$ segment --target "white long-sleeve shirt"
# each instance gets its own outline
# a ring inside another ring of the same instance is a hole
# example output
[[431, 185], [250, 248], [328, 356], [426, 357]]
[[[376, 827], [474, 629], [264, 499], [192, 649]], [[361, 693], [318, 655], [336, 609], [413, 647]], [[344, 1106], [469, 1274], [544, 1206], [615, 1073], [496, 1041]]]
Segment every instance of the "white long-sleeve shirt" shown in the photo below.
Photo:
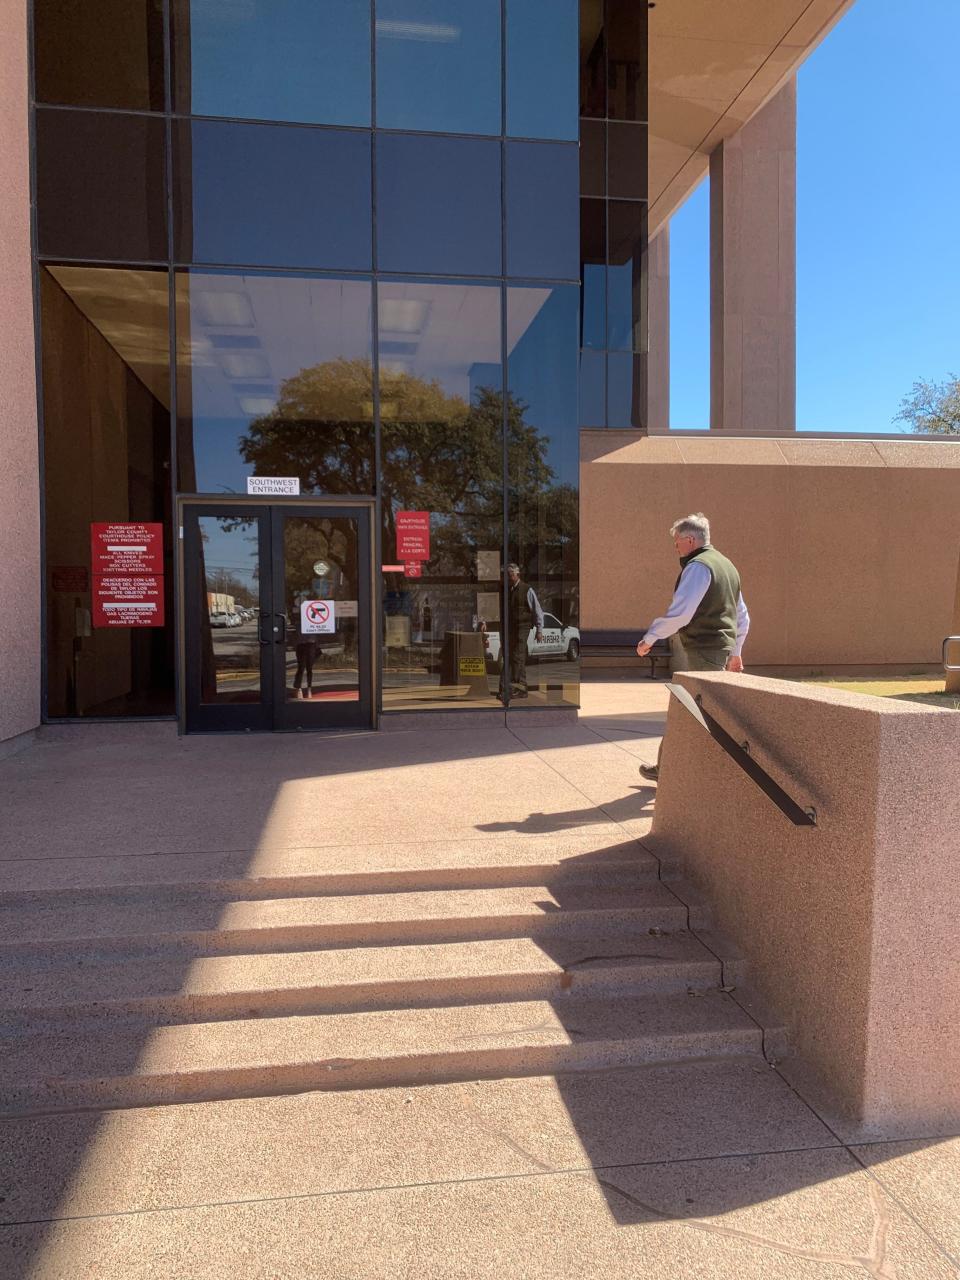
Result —
[[541, 605], [533, 588], [529, 587], [527, 593], [527, 604], [535, 618], [535, 625], [537, 629], [542, 630], [544, 625], [544, 614]]
[[[643, 642], [651, 645], [659, 640], [667, 639], [689, 623], [693, 618], [711, 583], [711, 575], [707, 566], [694, 559], [685, 566], [681, 574], [672, 601], [665, 615], [654, 620], [644, 635]], [[733, 654], [740, 655], [749, 630], [750, 618], [742, 593], [739, 594], [737, 604], [737, 631]]]

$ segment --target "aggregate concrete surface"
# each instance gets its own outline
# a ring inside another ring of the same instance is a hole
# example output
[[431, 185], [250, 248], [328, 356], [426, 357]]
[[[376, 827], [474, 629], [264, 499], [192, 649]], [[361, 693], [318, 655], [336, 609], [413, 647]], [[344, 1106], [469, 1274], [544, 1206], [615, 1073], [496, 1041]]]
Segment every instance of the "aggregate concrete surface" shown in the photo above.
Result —
[[[163, 1280], [169, 1278], [531, 1278], [708, 1277], [922, 1280], [960, 1275], [960, 1141], [946, 1133], [857, 1146], [844, 1140], [760, 1053], [561, 1074], [12, 1117], [0, 1120], [0, 1276], [7, 1280]], [[656, 883], [656, 865], [643, 848], [656, 791], [637, 776], [637, 762], [654, 759], [667, 705], [663, 684], [629, 679], [586, 681], [579, 725], [537, 727], [535, 718], [509, 728], [308, 736], [177, 739], [167, 725], [56, 731], [0, 765], [0, 912], [56, 911], [103, 908], [103, 891], [174, 895], [201, 884], [235, 905], [253, 893], [268, 900], [286, 882], [308, 893], [364, 873], [379, 893], [461, 886], [552, 889], [566, 871], [597, 876], [636, 860], [639, 890]], [[513, 964], [556, 973], [560, 951], [536, 961], [527, 941], [487, 947], [497, 973]], [[255, 974], [259, 962], [247, 957], [183, 970], [186, 991], [232, 967]], [[182, 1032], [162, 1026], [142, 1043], [144, 1062]], [[133, 969], [120, 993], [145, 991]], [[167, 967], [161, 989], [176, 995], [175, 969]], [[64, 995], [83, 1000], [83, 982], [73, 981]]]

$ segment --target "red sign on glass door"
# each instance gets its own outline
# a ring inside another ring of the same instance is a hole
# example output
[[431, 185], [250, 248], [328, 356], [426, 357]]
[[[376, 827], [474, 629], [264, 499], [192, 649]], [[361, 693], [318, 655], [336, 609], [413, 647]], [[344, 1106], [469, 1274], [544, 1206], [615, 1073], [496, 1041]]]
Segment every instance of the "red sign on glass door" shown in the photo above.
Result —
[[430, 511], [398, 511], [396, 515], [397, 559], [404, 562], [422, 562], [430, 559]]

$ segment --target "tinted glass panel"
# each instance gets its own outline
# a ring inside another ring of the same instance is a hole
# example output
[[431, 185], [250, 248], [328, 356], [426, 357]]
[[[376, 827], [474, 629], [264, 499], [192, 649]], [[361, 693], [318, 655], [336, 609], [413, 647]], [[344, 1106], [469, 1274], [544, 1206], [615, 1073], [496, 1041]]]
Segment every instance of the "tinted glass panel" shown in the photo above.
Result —
[[507, 0], [507, 133], [515, 136], [576, 140], [578, 124], [577, 75], [579, 0], [552, 0], [547, 10], [541, 0]]
[[190, 272], [177, 276], [179, 444], [179, 489], [188, 492], [245, 492], [247, 475], [299, 477], [302, 492], [369, 494], [373, 487], [373, 402], [371, 372], [371, 285], [365, 281], [269, 275]]
[[430, 534], [429, 558], [421, 562], [419, 578], [395, 569], [384, 570], [384, 709], [415, 706], [496, 705], [497, 674], [491, 649], [485, 647], [480, 621], [487, 618], [493, 632], [501, 562], [503, 473], [500, 287], [454, 283], [380, 283], [379, 292], [380, 396], [382, 423], [383, 560], [387, 566], [410, 559], [402, 540], [398, 541], [398, 511], [426, 512]]
[[473, 275], [497, 275], [501, 273], [500, 144], [487, 140], [380, 135], [377, 141], [378, 222], [378, 263], [380, 270]]
[[40, 109], [36, 112], [38, 229], [39, 252], [50, 255], [121, 260], [161, 260], [167, 258], [166, 202], [164, 192], [164, 121], [150, 117]]
[[164, 29], [162, 0], [99, 0], [95, 7], [86, 0], [34, 0], [34, 59], [37, 101], [83, 106], [144, 110], [162, 110], [164, 106]]
[[607, 425], [612, 428], [629, 428], [638, 429], [645, 426], [646, 389], [645, 384], [645, 356], [626, 352], [610, 352], [607, 358]]
[[221, 0], [175, 0], [173, 11], [174, 43], [174, 93], [177, 110], [185, 113], [326, 124], [369, 125], [371, 98], [370, 55], [370, 5], [364, 0], [245, 0], [241, 3], [225, 3]]
[[611, 122], [607, 126], [608, 167], [608, 196], [630, 199], [645, 199], [647, 194], [647, 125]]
[[377, 66], [377, 126], [382, 128], [490, 134], [501, 134], [501, 47], [500, 0], [378, 0], [376, 7]]
[[602, 197], [606, 194], [606, 124], [601, 121], [582, 119], [580, 126], [580, 186], [582, 195]]
[[605, 36], [603, 21], [604, 0], [581, 0], [580, 9], [580, 115], [586, 117], [603, 118], [606, 114], [606, 69]]
[[579, 572], [578, 504], [579, 435], [577, 423], [577, 342], [579, 299], [576, 285], [549, 288], [513, 287], [508, 290], [507, 325], [508, 366], [509, 552], [520, 569], [521, 583], [533, 588], [545, 617], [538, 637], [536, 611], [521, 591], [517, 614], [516, 591], [508, 593], [509, 634], [511, 638], [511, 678], [525, 705], [578, 702], [579, 684], [578, 576]]
[[645, 343], [645, 264], [646, 204], [610, 201], [608, 207], [608, 347], [619, 350], [643, 350]]
[[[369, 567], [360, 560], [358, 519], [348, 517], [284, 517], [283, 522], [283, 605], [287, 622], [285, 633], [285, 698], [322, 704], [360, 701], [359, 602], [363, 579], [369, 580]], [[303, 603], [318, 600], [331, 601], [333, 617], [331, 631], [317, 634], [303, 621]], [[321, 721], [322, 708], [313, 714]]]
[[606, 423], [605, 365], [606, 357], [604, 351], [593, 351], [583, 350], [580, 355], [579, 396], [579, 417], [580, 425], [586, 427], [604, 427]]
[[593, 199], [581, 200], [581, 265], [580, 276], [582, 285], [581, 347], [603, 348], [606, 344], [606, 201]]
[[261, 701], [260, 586], [268, 571], [260, 562], [258, 529], [259, 519], [245, 520], [237, 515], [221, 516], [198, 516], [201, 543], [199, 573], [201, 622], [200, 701], [204, 705], [228, 703], [257, 703]]
[[[45, 527], [47, 573], [48, 711], [52, 717], [171, 714], [174, 710], [174, 628], [171, 556], [168, 279], [165, 271], [68, 266], [43, 267], [40, 276], [44, 441]], [[107, 625], [108, 609], [96, 609], [127, 593], [128, 587], [115, 582], [116, 596], [105, 594], [91, 575], [91, 522], [163, 523], [163, 572], [132, 584], [133, 590], [163, 609], [163, 625]]]
[[576, 279], [578, 270], [578, 204], [579, 176], [577, 147], [535, 143], [512, 142], [507, 144], [507, 273], [511, 275]]
[[371, 264], [370, 134], [306, 128], [195, 121], [177, 123], [175, 161], [176, 251], [179, 261], [368, 270]]
[[605, 0], [605, 15], [608, 89], [607, 114], [612, 119], [642, 122], [646, 121], [647, 91], [647, 53], [646, 40], [648, 13], [647, 5], [633, 0]]

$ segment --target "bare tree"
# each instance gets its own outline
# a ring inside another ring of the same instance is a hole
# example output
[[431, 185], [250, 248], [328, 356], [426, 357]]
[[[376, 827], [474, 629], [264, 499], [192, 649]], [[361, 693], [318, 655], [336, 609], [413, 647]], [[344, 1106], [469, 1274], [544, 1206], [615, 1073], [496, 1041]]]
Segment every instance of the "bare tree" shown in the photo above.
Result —
[[949, 378], [939, 383], [922, 379], [915, 381], [910, 393], [901, 400], [900, 410], [893, 421], [906, 423], [912, 432], [951, 435], [960, 434], [960, 378], [952, 373]]

